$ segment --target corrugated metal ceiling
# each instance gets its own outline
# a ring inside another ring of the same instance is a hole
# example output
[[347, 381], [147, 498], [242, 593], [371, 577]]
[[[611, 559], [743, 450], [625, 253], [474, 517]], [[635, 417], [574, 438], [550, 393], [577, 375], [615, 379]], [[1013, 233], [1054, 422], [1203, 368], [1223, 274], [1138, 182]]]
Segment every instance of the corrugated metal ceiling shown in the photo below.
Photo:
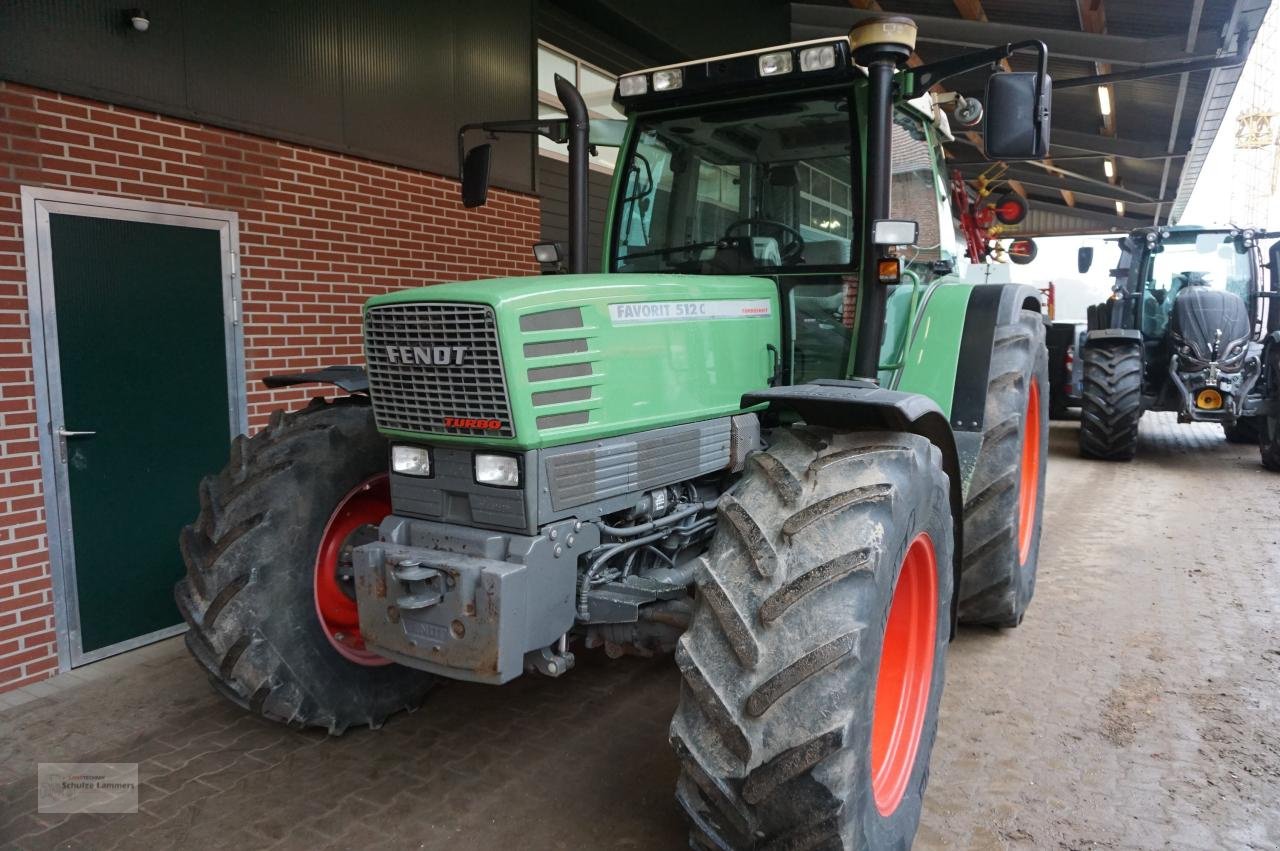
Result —
[[[1104, 136], [1096, 86], [1055, 90], [1052, 140], [1055, 165], [1074, 174], [1054, 174], [1035, 164], [1016, 163], [1013, 170], [1039, 214], [1026, 223], [1031, 230], [1070, 232], [1126, 229], [1178, 217], [1182, 212], [1234, 88], [1239, 70], [1222, 69], [1115, 83], [1115, 133]], [[1134, 45], [1107, 37], [1163, 41], [1159, 46], [1190, 59], [1234, 52], [1237, 32], [1247, 54], [1270, 0], [981, 0], [980, 6], [990, 24], [1027, 28], [1027, 37], [1042, 37], [1053, 49], [1055, 32], [1077, 53], [1092, 46], [1102, 50]], [[951, 44], [944, 19], [962, 20], [959, 7], [973, 5], [949, 0], [814, 0], [808, 3], [792, 3], [792, 37], [813, 37], [820, 28], [841, 33], [860, 10], [909, 15], [922, 21], [918, 53], [925, 63], [965, 53], [973, 48]], [[1050, 72], [1056, 82], [1100, 73], [1091, 60], [1051, 57]], [[1106, 23], [1106, 31], [1081, 45], [1078, 34], [1083, 32], [1081, 5], [1090, 10], [1101, 7]], [[976, 149], [957, 143], [950, 152], [968, 177], [984, 169]], [[981, 94], [985, 72], [953, 78], [946, 84], [966, 94]], [[1107, 180], [1103, 170], [1105, 155], [1115, 155], [1116, 183]], [[1015, 70], [1029, 70], [1032, 62], [1019, 56], [1011, 60]], [[1117, 215], [1115, 200], [1125, 201], [1125, 216]], [[1111, 71], [1133, 69], [1117, 60]], [[1186, 54], [1188, 43], [1199, 49]], [[925, 33], [931, 18], [936, 27]]]

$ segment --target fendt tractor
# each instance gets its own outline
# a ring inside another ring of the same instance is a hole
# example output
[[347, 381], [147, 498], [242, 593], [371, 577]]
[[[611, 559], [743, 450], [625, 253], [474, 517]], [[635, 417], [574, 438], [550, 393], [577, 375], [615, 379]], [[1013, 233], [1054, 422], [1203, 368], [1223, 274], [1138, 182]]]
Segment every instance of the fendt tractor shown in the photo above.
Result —
[[[1079, 443], [1083, 456], [1109, 460], [1131, 460], [1137, 452], [1139, 419], [1146, 410], [1177, 412], [1178, 421], [1220, 423], [1229, 442], [1258, 444], [1264, 467], [1280, 472], [1280, 303], [1280, 242], [1271, 246], [1269, 288], [1260, 287], [1261, 242], [1280, 235], [1246, 228], [1220, 229], [1167, 226], [1140, 228], [1119, 239], [1119, 262], [1110, 273], [1115, 280], [1111, 299], [1089, 308], [1083, 355], [1082, 423]], [[1092, 262], [1092, 248], [1080, 249], [1079, 272], [1087, 272]]]
[[[556, 80], [567, 119], [483, 123], [459, 131], [463, 204], [485, 202], [490, 146], [465, 147], [467, 131], [539, 133], [569, 144], [570, 242], [536, 247], [538, 259], [569, 273], [438, 285], [374, 297], [363, 308], [365, 365], [270, 379], [272, 386], [328, 380], [349, 393], [273, 419], [262, 433], [235, 441], [227, 469], [201, 483], [201, 515], [181, 536], [188, 574], [176, 589], [191, 651], [230, 700], [269, 718], [337, 733], [418, 704], [441, 678], [499, 685], [524, 674], [564, 677], [586, 647], [615, 656], [671, 652], [684, 680], [669, 737], [681, 767], [676, 793], [697, 848], [901, 848], [912, 842], [937, 727], [946, 649], [958, 621], [1012, 628], [1021, 621], [1034, 589], [1044, 491], [1047, 425], [1046, 352], [1038, 292], [1025, 286], [965, 284], [954, 275], [947, 183], [939, 152], [948, 121], [927, 93], [941, 80], [1029, 50], [1036, 71], [990, 73], [986, 87], [985, 150], [992, 159], [1042, 158], [1048, 150], [1050, 88], [1044, 44], [1024, 41], [908, 69], [917, 27], [907, 18], [876, 19], [843, 36], [650, 69], [619, 78], [620, 126], [591, 120], [576, 89]], [[588, 149], [620, 144], [601, 267], [589, 269], [586, 253]]]

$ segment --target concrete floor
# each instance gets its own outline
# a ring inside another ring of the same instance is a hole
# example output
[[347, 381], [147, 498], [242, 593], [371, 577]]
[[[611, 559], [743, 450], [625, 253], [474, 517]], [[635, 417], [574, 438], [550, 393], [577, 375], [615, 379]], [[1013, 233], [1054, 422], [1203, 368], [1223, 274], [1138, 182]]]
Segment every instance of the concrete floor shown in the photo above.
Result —
[[[1179, 426], [1166, 416], [1144, 418], [1139, 460], [1121, 465], [1081, 461], [1075, 454], [1076, 423], [1054, 423], [1039, 590], [1024, 626], [1010, 632], [965, 629], [951, 648], [941, 727], [917, 848], [1280, 848], [1280, 477], [1261, 470], [1255, 449], [1227, 445], [1216, 428]], [[587, 659], [563, 681], [525, 678], [501, 689], [449, 684], [415, 714], [395, 718], [381, 731], [356, 730], [338, 739], [290, 731], [248, 716], [216, 696], [176, 639], [57, 679], [41, 689], [0, 702], [0, 845], [22, 848], [237, 848], [666, 849], [684, 846], [684, 827], [672, 796], [676, 765], [664, 740], [679, 678], [669, 661]], [[36, 764], [40, 761], [140, 762], [141, 810], [138, 814], [57, 816], [36, 814]]]

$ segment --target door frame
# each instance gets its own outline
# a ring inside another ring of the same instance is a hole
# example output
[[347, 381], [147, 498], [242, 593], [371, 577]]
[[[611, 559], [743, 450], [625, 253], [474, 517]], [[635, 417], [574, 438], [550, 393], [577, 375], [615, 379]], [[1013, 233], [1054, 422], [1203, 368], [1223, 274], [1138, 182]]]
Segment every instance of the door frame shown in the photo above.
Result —
[[21, 187], [29, 315], [37, 416], [37, 427], [49, 551], [59, 672], [180, 633], [187, 627], [183, 623], [86, 653], [83, 649], [75, 570], [75, 561], [67, 470], [59, 457], [56, 429], [64, 427], [49, 217], [58, 214], [208, 229], [219, 232], [229, 410], [229, 440], [247, 431], [247, 403], [239, 268], [238, 215], [234, 212], [28, 186]]

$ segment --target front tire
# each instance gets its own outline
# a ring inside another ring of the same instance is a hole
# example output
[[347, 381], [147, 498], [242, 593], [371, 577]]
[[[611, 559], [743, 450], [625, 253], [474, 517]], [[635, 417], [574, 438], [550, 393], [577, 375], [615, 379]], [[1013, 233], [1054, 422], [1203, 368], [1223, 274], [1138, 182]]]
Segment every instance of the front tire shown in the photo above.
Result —
[[1261, 460], [1262, 465], [1268, 470], [1280, 472], [1280, 416], [1268, 416], [1263, 418], [1259, 441]]
[[1138, 439], [1138, 425], [1141, 414], [1141, 397], [1143, 366], [1141, 349], [1136, 345], [1117, 343], [1084, 347], [1082, 412], [1079, 445], [1082, 456], [1104, 460], [1129, 461], [1135, 457]]
[[1048, 449], [1048, 354], [1045, 345], [1045, 327], [1039, 312], [1022, 310], [1017, 320], [997, 327], [994, 337], [984, 415], [982, 443], [966, 497], [964, 519], [964, 546], [958, 610], [960, 622], [1015, 628], [1021, 621], [1034, 594], [1044, 499], [1044, 482]]
[[1257, 445], [1261, 439], [1264, 426], [1264, 417], [1242, 417], [1230, 424], [1224, 422], [1222, 426], [1225, 439], [1231, 444]]
[[704, 848], [906, 848], [916, 833], [938, 717], [953, 594], [952, 525], [948, 486], [938, 450], [920, 436], [897, 433], [837, 434], [801, 427], [775, 430], [769, 450], [753, 454], [740, 488], [721, 502], [719, 527], [699, 576], [696, 614], [676, 650], [684, 685], [671, 728], [671, 742], [682, 764], [676, 797], [691, 820], [691, 845]]
[[[377, 433], [369, 406], [348, 399], [330, 403], [318, 400], [297, 413], [276, 412], [267, 428], [252, 438], [236, 438], [227, 469], [200, 482], [200, 517], [182, 532], [180, 543], [188, 574], [174, 588], [177, 605], [188, 625], [186, 645], [220, 691], [246, 710], [296, 727], [319, 726], [336, 735], [353, 725], [380, 726], [389, 714], [419, 705], [433, 681], [429, 675], [382, 660], [363, 648], [354, 620], [339, 628], [324, 618], [333, 605], [321, 605], [321, 547], [327, 534], [345, 519], [368, 526], [383, 514], [361, 502], [387, 468], [387, 442]], [[351, 513], [355, 508], [365, 512], [363, 519]], [[347, 642], [341, 653], [335, 641]]]

